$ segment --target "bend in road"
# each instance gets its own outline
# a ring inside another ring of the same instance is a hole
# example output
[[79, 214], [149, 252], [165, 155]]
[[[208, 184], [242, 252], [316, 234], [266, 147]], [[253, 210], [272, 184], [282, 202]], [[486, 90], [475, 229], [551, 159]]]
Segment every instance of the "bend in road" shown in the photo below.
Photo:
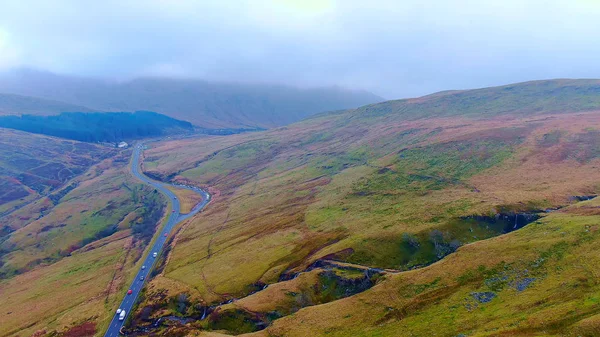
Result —
[[[139, 159], [143, 148], [143, 144], [139, 144], [135, 146], [132, 157], [131, 172], [136, 178], [151, 186], [165, 195], [172, 203], [172, 213], [168, 215], [167, 223], [153, 244], [149, 253], [145, 258], [142, 266], [136, 275], [130, 286], [131, 294], [126, 294], [119, 307], [121, 310], [125, 310], [126, 314], [124, 320], [119, 320], [119, 315], [115, 313], [104, 336], [107, 337], [114, 337], [118, 336], [138, 296], [144, 285], [144, 283], [162, 250], [168, 235], [177, 223], [189, 218], [203, 209], [210, 202], [210, 194], [205, 191], [198, 188], [188, 186], [172, 185], [179, 188], [183, 188], [195, 191], [202, 196], [202, 201], [194, 207], [190, 213], [184, 214], [180, 214], [180, 202], [173, 192], [166, 187], [167, 184], [155, 181], [147, 177], [141, 172]], [[157, 257], [152, 256], [156, 253]]]

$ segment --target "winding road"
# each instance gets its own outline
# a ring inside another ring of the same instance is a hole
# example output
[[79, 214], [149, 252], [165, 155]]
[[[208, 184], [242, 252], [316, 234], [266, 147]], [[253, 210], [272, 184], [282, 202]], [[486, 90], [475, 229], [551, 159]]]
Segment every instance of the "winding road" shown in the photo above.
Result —
[[[192, 190], [198, 193], [202, 196], [202, 201], [194, 207], [190, 213], [184, 214], [180, 214], [180, 200], [167, 188], [165, 183], [154, 181], [143, 174], [140, 169], [140, 156], [144, 147], [143, 143], [135, 146], [132, 157], [131, 172], [136, 178], [151, 186], [165, 195], [171, 202], [173, 211], [168, 216], [168, 220], [161, 232], [157, 232], [158, 237], [153, 244], [152, 248], [144, 260], [143, 265], [137, 273], [129, 288], [133, 292], [125, 295], [119, 307], [119, 308], [126, 311], [126, 317], [130, 314], [132, 308], [150, 272], [158, 257], [153, 257], [153, 253], [161, 254], [163, 247], [167, 240], [167, 236], [175, 226], [178, 223], [189, 218], [203, 209], [210, 202], [210, 194], [203, 190], [187, 186], [171, 185], [180, 188], [184, 188]], [[107, 337], [114, 337], [119, 336], [122, 327], [127, 319], [119, 320], [119, 315], [115, 312], [114, 316], [104, 336]]]

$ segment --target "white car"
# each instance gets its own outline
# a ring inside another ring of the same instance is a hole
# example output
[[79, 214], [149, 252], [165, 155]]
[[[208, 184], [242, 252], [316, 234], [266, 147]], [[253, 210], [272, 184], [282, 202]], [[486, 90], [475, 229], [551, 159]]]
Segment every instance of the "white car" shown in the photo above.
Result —
[[158, 257], [157, 256], [157, 252], [154, 252], [153, 255], [154, 258]]
[[141, 269], [144, 270], [146, 268], [144, 264]]
[[116, 314], [121, 314], [119, 313], [123, 310], [119, 308], [118, 310], [117, 308]]

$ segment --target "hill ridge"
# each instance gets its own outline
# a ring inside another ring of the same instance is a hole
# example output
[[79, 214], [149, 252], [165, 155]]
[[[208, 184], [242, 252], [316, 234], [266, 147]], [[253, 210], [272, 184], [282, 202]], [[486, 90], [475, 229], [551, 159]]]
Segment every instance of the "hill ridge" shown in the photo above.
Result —
[[394, 114], [409, 118], [446, 117], [454, 116], [473, 117], [492, 117], [505, 114], [542, 114], [600, 110], [600, 79], [552, 79], [522, 82], [498, 86], [464, 90], [450, 90], [438, 92], [419, 97], [394, 100], [371, 104], [356, 109], [356, 113], [365, 117], [378, 116]]

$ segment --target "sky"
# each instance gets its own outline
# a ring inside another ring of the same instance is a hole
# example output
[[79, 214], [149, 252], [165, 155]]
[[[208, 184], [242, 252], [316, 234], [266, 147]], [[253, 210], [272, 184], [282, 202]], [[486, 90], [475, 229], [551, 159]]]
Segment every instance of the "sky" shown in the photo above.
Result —
[[419, 0], [135, 0], [0, 0], [0, 70], [25, 67], [72, 75], [122, 79], [149, 76], [196, 78], [220, 81], [279, 83], [307, 87], [335, 85], [355, 89], [364, 89], [389, 99], [417, 96], [441, 90], [475, 88], [537, 79], [560, 78], [600, 78], [600, 22], [600, 0], [488, 0]]

